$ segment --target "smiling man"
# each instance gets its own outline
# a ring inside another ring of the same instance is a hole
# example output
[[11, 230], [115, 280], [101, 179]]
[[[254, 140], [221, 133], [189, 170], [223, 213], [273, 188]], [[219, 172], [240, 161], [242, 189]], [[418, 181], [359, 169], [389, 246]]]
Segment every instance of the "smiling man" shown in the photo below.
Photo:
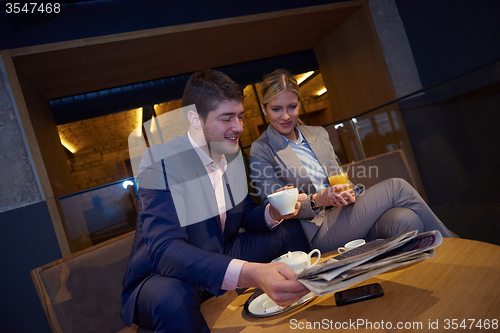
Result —
[[289, 251], [307, 251], [309, 247], [300, 225], [295, 221], [281, 221], [296, 215], [305, 196], [300, 197], [294, 213], [282, 217], [271, 205], [261, 207], [254, 204], [247, 190], [245, 170], [238, 142], [243, 129], [243, 93], [241, 88], [226, 75], [218, 71], [204, 70], [193, 74], [187, 83], [183, 99], [183, 110], [190, 129], [181, 137], [175, 137], [167, 143], [152, 146], [145, 153], [140, 167], [138, 201], [139, 212], [133, 249], [123, 282], [122, 303], [122, 319], [128, 326], [133, 323], [158, 332], [202, 332], [209, 331], [200, 309], [200, 304], [213, 295], [218, 296], [229, 290], [239, 287], [259, 287], [281, 306], [291, 304], [309, 292], [302, 284], [295, 280], [295, 275], [288, 266], [282, 263], [268, 263], [274, 258]]

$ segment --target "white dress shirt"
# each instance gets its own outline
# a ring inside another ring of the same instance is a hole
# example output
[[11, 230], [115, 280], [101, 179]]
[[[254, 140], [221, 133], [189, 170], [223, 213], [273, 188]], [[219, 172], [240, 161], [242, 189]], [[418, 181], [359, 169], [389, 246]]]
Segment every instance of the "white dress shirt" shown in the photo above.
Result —
[[[227, 160], [223, 154], [217, 164], [205, 151], [204, 152], [193, 139], [188, 130], [188, 137], [191, 144], [197, 153], [205, 167], [212, 183], [215, 193], [219, 211], [221, 221], [222, 231], [224, 231], [226, 215], [226, 205], [225, 203], [223, 175], [227, 169]], [[232, 259], [229, 264], [226, 271], [221, 288], [225, 290], [232, 290], [236, 289], [241, 270], [245, 261], [238, 259]], [[282, 220], [278, 221], [272, 220], [269, 210], [269, 203], [265, 210], [265, 219], [269, 228], [272, 229], [279, 225]]]

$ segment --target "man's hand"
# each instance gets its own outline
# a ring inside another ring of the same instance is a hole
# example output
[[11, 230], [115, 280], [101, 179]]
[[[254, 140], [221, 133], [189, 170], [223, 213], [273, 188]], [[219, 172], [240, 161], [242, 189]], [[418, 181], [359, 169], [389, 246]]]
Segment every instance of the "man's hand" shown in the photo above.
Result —
[[262, 289], [278, 306], [287, 306], [295, 302], [310, 292], [302, 283], [296, 281], [296, 274], [292, 271], [288, 265], [279, 262], [264, 264], [247, 262], [243, 265], [238, 282], [238, 286], [243, 287], [256, 287]]
[[[297, 215], [299, 210], [301, 206], [301, 202], [305, 201], [307, 199], [307, 195], [304, 193], [299, 193], [298, 198], [298, 199], [295, 206], [295, 210], [293, 213], [285, 215], [281, 215], [277, 209], [276, 209], [271, 205], [269, 205], [269, 212], [271, 216], [275, 221], [279, 221], [283, 219], [288, 219], [293, 217]], [[278, 192], [289, 189], [293, 189], [295, 187], [291, 186], [287, 186], [277, 190], [275, 193]]]

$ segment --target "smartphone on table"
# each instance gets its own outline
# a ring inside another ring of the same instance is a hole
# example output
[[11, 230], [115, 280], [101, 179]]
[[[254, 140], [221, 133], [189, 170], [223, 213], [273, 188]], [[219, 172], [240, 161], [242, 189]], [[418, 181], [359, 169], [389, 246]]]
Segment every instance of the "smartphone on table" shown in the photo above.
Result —
[[358, 302], [370, 299], [381, 297], [385, 294], [382, 288], [379, 283], [375, 283], [367, 285], [349, 289], [337, 292], [334, 295], [337, 306], [341, 306]]

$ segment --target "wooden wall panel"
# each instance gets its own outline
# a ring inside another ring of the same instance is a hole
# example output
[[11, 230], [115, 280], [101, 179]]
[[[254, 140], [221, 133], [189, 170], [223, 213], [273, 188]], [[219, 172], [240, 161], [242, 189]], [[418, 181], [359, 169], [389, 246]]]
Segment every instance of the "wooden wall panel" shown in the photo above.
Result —
[[65, 227], [57, 202], [57, 197], [74, 191], [65, 152], [60, 142], [56, 127], [48, 101], [31, 83], [28, 77], [21, 71], [15, 68], [9, 50], [3, 50], [2, 56], [22, 124], [35, 166], [34, 172], [39, 179], [45, 199], [47, 203], [60, 249], [63, 256], [72, 253], [66, 234]]
[[[318, 45], [314, 49], [326, 88], [327, 88], [333, 115], [336, 121], [352, 118], [363, 112], [397, 99], [390, 74], [372, 17], [368, 2], [367, 2], [346, 20]], [[356, 131], [353, 127], [353, 123], [349, 122], [349, 126], [338, 132], [345, 146], [347, 161], [356, 161], [373, 155], [366, 155], [361, 146]], [[404, 149], [405, 155], [408, 160], [417, 188], [425, 199], [425, 193], [418, 172], [410, 145], [406, 144]], [[381, 109], [377, 113], [396, 111], [400, 125], [404, 127], [398, 104], [392, 104]], [[404, 128], [393, 142], [409, 142]], [[376, 145], [383, 146], [383, 142], [372, 142]]]
[[56, 98], [192, 72], [200, 69], [217, 67], [311, 49], [316, 45], [362, 5], [363, 1], [345, 1], [345, 2], [230, 18], [147, 30], [16, 49], [12, 51], [14, 62], [22, 68], [40, 90], [50, 99]]
[[64, 148], [61, 143], [50, 105], [47, 99], [31, 82], [17, 66], [15, 71], [18, 73], [19, 83], [23, 93], [26, 109], [29, 114], [34, 135], [36, 136], [36, 143], [41, 154], [48, 176], [52, 193], [49, 192], [45, 197], [58, 197], [75, 192], [75, 189], [70, 172], [66, 154]]
[[335, 120], [339, 120], [352, 117], [396, 98], [391, 79], [372, 19], [368, 2], [347, 19], [326, 38], [314, 48], [318, 62], [329, 96], [332, 110]]

